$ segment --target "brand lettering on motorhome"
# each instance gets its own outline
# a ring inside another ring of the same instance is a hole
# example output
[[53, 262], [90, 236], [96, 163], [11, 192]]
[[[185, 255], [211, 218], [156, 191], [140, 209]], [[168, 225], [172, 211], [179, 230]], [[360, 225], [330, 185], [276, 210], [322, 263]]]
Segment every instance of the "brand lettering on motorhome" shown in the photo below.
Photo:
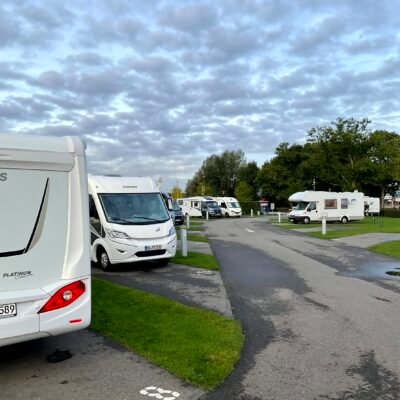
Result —
[[3, 273], [3, 278], [12, 278], [19, 279], [31, 276], [33, 276], [32, 271], [17, 271], [15, 272]]
[[7, 180], [7, 173], [0, 173], [0, 182], [3, 182]]
[[139, 187], [136, 186], [132, 186], [134, 185], [130, 186], [127, 186], [123, 185], [123, 189], [136, 189]]

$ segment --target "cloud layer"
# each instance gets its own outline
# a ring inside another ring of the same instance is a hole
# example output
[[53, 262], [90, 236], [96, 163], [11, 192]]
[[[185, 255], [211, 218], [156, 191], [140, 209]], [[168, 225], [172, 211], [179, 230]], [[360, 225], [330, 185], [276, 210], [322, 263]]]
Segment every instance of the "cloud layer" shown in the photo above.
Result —
[[193, 174], [207, 155], [229, 149], [241, 148], [259, 163], [269, 158], [280, 141], [303, 142], [310, 127], [331, 122], [339, 116], [360, 118], [367, 116], [373, 120], [373, 127], [399, 131], [400, 37], [398, 26], [399, 5], [396, 0], [376, 2], [338, 0], [334, 2], [274, 0], [181, 1], [131, 1], [127, 0], [72, 2], [5, 0], [0, 5], [0, 132], [54, 135], [79, 135], [88, 142], [89, 172], [163, 176], [167, 189], [178, 180], [182, 183]]

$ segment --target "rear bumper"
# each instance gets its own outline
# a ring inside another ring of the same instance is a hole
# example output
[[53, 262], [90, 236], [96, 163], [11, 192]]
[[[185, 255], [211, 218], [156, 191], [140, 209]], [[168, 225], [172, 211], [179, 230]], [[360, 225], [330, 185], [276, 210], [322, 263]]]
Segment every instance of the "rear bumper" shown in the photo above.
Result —
[[[91, 318], [91, 281], [89, 276], [72, 280], [61, 280], [54, 284], [41, 290], [42, 294], [28, 298], [22, 298], [15, 292], [6, 299], [2, 298], [0, 302], [4, 304], [17, 303], [17, 316], [13, 317], [0, 319], [0, 347], [11, 344], [50, 336], [54, 336], [83, 329], [89, 326]], [[37, 313], [53, 294], [59, 289], [70, 283], [78, 280], [82, 280], [85, 284], [85, 293], [80, 296], [77, 300], [66, 307], [56, 310], [40, 314]]]

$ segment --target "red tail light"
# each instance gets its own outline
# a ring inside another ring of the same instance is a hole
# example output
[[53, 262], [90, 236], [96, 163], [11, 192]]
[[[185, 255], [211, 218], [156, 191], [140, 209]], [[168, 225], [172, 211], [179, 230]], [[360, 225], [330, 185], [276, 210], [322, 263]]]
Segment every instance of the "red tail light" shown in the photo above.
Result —
[[44, 305], [39, 311], [38, 313], [43, 313], [51, 311], [65, 307], [72, 303], [80, 297], [85, 291], [85, 285], [82, 281], [78, 281], [67, 285], [56, 292]]

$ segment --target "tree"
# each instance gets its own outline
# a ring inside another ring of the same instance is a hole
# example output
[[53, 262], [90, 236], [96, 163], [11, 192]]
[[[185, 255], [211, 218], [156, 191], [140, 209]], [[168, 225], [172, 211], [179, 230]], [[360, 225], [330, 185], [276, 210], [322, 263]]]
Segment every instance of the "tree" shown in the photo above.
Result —
[[235, 191], [235, 196], [239, 202], [243, 202], [252, 201], [253, 199], [253, 193], [254, 189], [247, 183], [243, 181], [242, 181], [237, 184]]
[[179, 198], [185, 197], [183, 196], [183, 192], [178, 185], [174, 185], [171, 190], [171, 197], [175, 200], [177, 200]]
[[250, 200], [255, 200], [257, 197], [258, 188], [257, 185], [257, 176], [259, 171], [259, 167], [258, 167], [256, 162], [254, 161], [246, 164], [240, 169], [239, 174], [239, 182], [244, 182], [248, 184], [252, 189], [252, 199]]

